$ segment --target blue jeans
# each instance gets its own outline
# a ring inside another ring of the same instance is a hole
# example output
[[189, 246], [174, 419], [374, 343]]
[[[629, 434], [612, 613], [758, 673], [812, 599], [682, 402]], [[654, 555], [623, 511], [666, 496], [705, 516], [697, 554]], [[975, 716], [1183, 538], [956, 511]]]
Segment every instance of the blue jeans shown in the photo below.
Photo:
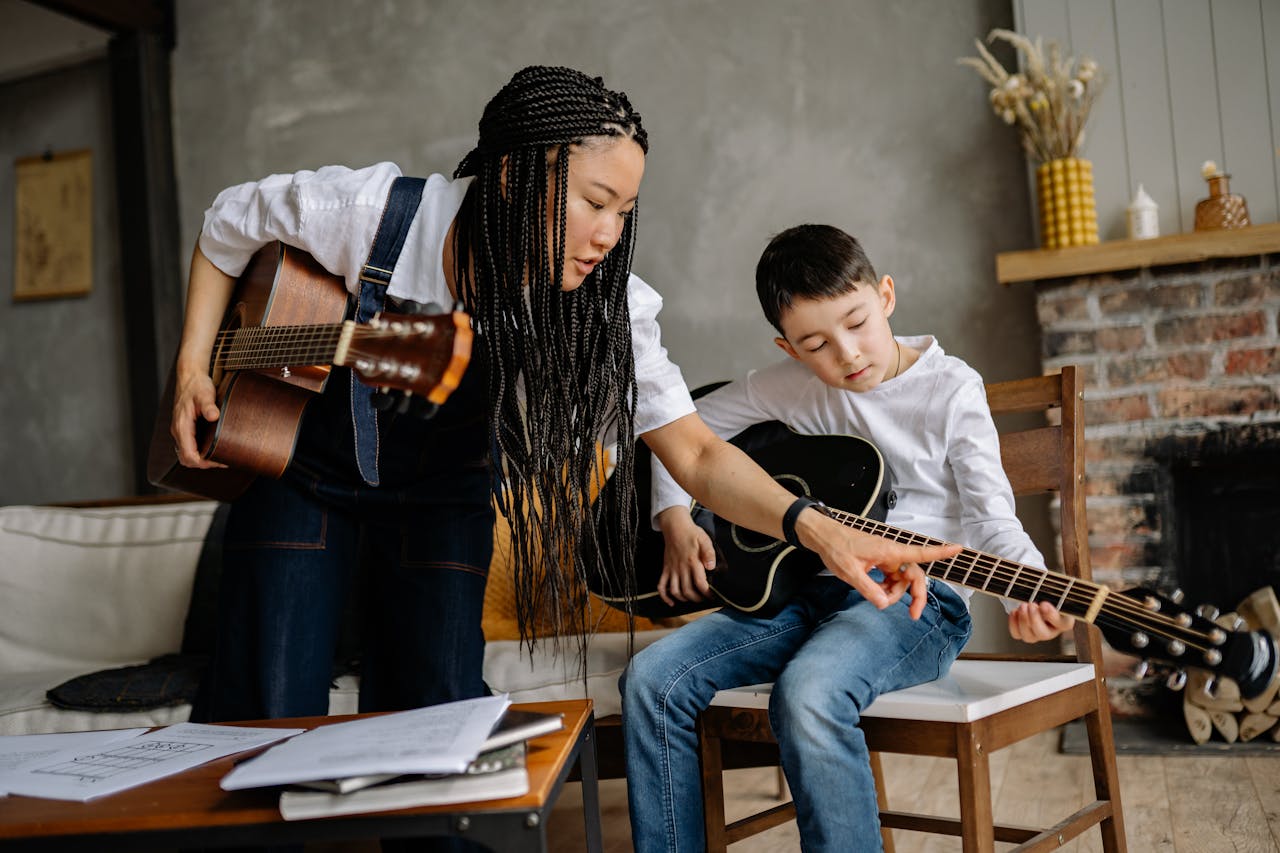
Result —
[[381, 417], [379, 435], [381, 486], [366, 486], [355, 467], [347, 373], [337, 369], [321, 397], [309, 404], [293, 461], [281, 480], [259, 478], [232, 506], [225, 533], [216, 650], [192, 718], [215, 721], [325, 715], [341, 624], [352, 598], [363, 601], [360, 711], [395, 711], [488, 694], [482, 676], [484, 643], [480, 617], [492, 548], [491, 468], [482, 397], [485, 383], [482, 370], [468, 370], [461, 386], [433, 419], [423, 421], [408, 415]]
[[774, 681], [769, 713], [796, 808], [803, 850], [880, 851], [881, 847], [876, 794], [864, 737], [859, 727], [860, 713], [882, 693], [933, 680], [947, 671], [972, 631], [968, 611], [959, 594], [943, 584], [930, 582], [928, 601], [919, 621], [909, 618], [909, 597], [881, 612], [836, 577], [818, 575], [777, 616], [766, 620], [726, 609], [703, 617], [637, 653], [622, 678], [624, 736], [632, 833], [637, 853], [701, 851], [705, 844], [695, 721], [717, 690]]

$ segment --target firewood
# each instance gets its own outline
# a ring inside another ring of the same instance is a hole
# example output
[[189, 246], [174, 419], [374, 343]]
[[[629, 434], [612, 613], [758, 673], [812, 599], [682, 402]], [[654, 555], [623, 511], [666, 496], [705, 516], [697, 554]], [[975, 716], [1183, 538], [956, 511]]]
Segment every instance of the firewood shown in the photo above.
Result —
[[1213, 726], [1208, 712], [1194, 704], [1188, 697], [1184, 697], [1183, 710], [1188, 729], [1195, 743], [1202, 744], [1208, 741], [1212, 734]]
[[1280, 639], [1280, 604], [1272, 587], [1264, 586], [1252, 593], [1240, 603], [1236, 610], [1246, 621], [1251, 629], [1265, 629], [1274, 637]]
[[1240, 721], [1239, 732], [1240, 740], [1244, 742], [1250, 741], [1269, 730], [1275, 725], [1277, 718], [1268, 714], [1262, 713], [1260, 714], [1248, 714]]
[[1235, 714], [1223, 711], [1211, 711], [1209, 715], [1213, 726], [1228, 743], [1235, 743], [1239, 734], [1239, 724]]
[[1226, 711], [1233, 712], [1243, 710], [1244, 706], [1242, 702], [1238, 685], [1232, 678], [1216, 677], [1206, 670], [1191, 667], [1187, 673], [1186, 695], [1188, 700], [1200, 707], [1210, 711]]
[[1280, 679], [1273, 679], [1271, 683], [1257, 696], [1250, 699], [1243, 699], [1243, 705], [1245, 710], [1251, 713], [1265, 712], [1275, 716], [1280, 716], [1280, 702], [1275, 702], [1278, 688], [1280, 688]]

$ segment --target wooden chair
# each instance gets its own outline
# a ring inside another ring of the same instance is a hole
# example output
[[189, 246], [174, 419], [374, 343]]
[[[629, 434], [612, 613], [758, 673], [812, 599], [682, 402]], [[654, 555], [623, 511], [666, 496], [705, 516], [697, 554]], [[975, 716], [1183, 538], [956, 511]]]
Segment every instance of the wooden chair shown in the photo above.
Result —
[[[1113, 853], [1126, 850], [1108, 699], [1100, 670], [1101, 646], [1098, 633], [1077, 620], [1074, 657], [961, 656], [945, 679], [880, 696], [862, 715], [862, 727], [871, 750], [886, 850], [893, 851], [891, 828], [961, 836], [964, 851], [992, 851], [996, 841], [1017, 843], [1019, 851], [1054, 849], [1097, 824], [1100, 828], [1104, 850]], [[1001, 458], [1016, 495], [1058, 492], [1063, 572], [1090, 579], [1085, 502], [1082, 386], [1076, 368], [1068, 366], [1060, 374], [987, 385], [992, 414], [1060, 410], [1045, 427], [1001, 433]], [[988, 755], [998, 749], [1079, 718], [1085, 719], [1097, 799], [1047, 829], [994, 825]], [[731, 824], [725, 824], [721, 742], [773, 742], [767, 714], [769, 684], [720, 692], [698, 721], [708, 851], [724, 851], [727, 845], [795, 818], [794, 804], [788, 802]], [[887, 803], [878, 752], [954, 758], [958, 765], [960, 819], [889, 811]]]

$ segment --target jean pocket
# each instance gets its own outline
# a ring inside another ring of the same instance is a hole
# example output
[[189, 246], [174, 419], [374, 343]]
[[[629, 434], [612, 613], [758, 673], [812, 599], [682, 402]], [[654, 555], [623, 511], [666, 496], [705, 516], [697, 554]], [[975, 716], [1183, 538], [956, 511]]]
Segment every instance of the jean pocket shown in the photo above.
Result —
[[328, 518], [328, 512], [317, 507], [308, 511], [278, 512], [264, 512], [248, 507], [242, 509], [234, 508], [228, 519], [223, 547], [229, 550], [239, 549], [270, 548], [301, 550], [319, 550], [325, 547]]

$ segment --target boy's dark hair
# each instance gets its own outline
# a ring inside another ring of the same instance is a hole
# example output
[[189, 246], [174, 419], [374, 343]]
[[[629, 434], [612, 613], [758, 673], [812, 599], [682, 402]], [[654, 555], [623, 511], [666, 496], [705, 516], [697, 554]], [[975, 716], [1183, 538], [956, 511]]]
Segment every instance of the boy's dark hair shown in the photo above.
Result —
[[879, 279], [858, 240], [837, 227], [819, 224], [803, 224], [786, 230], [773, 237], [763, 252], [756, 268], [756, 289], [761, 306], [768, 321], [781, 333], [780, 317], [797, 298], [819, 299], [836, 297], [852, 291], [860, 284], [874, 284]]

